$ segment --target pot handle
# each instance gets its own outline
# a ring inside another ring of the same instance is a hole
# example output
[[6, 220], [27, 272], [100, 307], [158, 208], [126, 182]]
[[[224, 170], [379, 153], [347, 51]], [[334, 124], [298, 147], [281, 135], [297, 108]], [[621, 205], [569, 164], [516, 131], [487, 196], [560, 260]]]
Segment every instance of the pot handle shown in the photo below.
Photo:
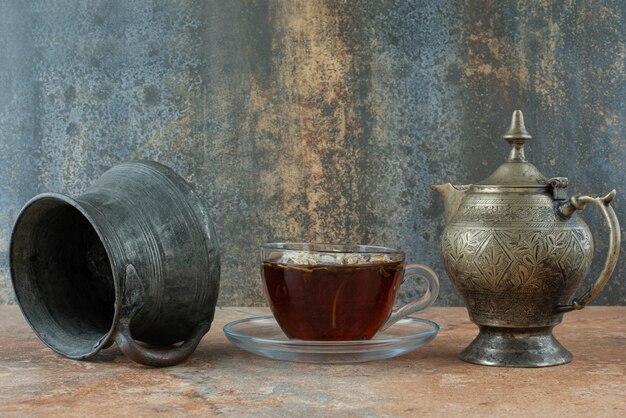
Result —
[[143, 305], [142, 298], [143, 293], [142, 286], [136, 271], [133, 265], [129, 264], [126, 268], [125, 281], [125, 288], [128, 283], [135, 283], [135, 286], [129, 286], [131, 290], [124, 293], [118, 331], [115, 338], [117, 344], [124, 355], [136, 362], [145, 365], [157, 367], [164, 367], [176, 365], [184, 361], [191, 355], [198, 345], [203, 336], [209, 331], [211, 322], [203, 322], [196, 326], [188, 340], [182, 343], [180, 346], [168, 348], [153, 348], [147, 347], [136, 342], [132, 336], [130, 329], [130, 324], [133, 318], [141, 309]]
[[584, 308], [603, 288], [614, 270], [618, 257], [621, 239], [620, 232], [620, 226], [614, 211], [609, 204], [615, 197], [617, 191], [613, 190], [603, 197], [579, 196], [573, 196], [565, 203], [559, 207], [559, 211], [563, 217], [569, 217], [577, 210], [581, 210], [585, 208], [588, 203], [600, 209], [608, 226], [609, 232], [609, 239], [608, 252], [603, 269], [591, 288], [579, 298], [574, 298], [571, 304], [562, 305], [558, 305], [556, 309], [556, 313], [563, 313]]

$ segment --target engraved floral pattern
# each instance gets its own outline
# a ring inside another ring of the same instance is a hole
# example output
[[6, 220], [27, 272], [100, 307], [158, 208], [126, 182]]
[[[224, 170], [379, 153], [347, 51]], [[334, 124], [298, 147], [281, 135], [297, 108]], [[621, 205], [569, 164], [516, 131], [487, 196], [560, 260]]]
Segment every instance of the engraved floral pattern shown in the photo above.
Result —
[[495, 235], [489, 235], [477, 253], [473, 256], [473, 265], [480, 271], [482, 280], [477, 280], [473, 277], [473, 281], [477, 286], [481, 286], [488, 290], [498, 290], [502, 277], [506, 274], [507, 270], [512, 264], [512, 258], [498, 241]]
[[555, 215], [554, 210], [550, 207], [543, 207], [529, 211], [527, 206], [516, 206], [494, 205], [492, 206], [464, 206], [459, 214], [459, 219], [463, 219], [464, 222], [482, 222], [491, 223], [503, 218], [507, 218], [514, 222], [541, 222], [550, 219], [554, 219]]
[[[571, 231], [564, 231], [548, 234], [544, 231], [533, 231], [529, 233], [512, 233], [508, 231], [490, 231], [479, 230], [464, 232], [460, 234], [453, 232], [444, 236], [443, 247], [444, 252], [451, 252], [443, 257], [454, 271], [454, 264], [459, 264], [457, 270], [477, 269], [485, 279], [485, 288], [491, 288], [496, 285], [497, 278], [508, 272], [516, 274], [508, 279], [512, 287], [522, 286], [532, 288], [542, 287], [533, 276], [553, 268], [550, 264], [556, 262], [557, 267], [564, 273], [572, 273], [586, 267], [588, 263], [585, 255], [591, 252], [592, 246], [588, 239], [580, 234], [576, 234]], [[484, 240], [480, 245], [480, 249], [472, 254], [466, 251], [479, 245], [470, 245], [471, 240], [475, 242], [482, 236]], [[515, 269], [507, 269], [510, 264], [515, 264]], [[450, 237], [455, 243], [451, 242]]]
[[555, 305], [567, 301], [585, 275], [591, 263], [593, 244], [589, 231], [579, 219], [562, 220], [558, 219], [550, 202], [543, 198], [535, 200], [528, 198], [512, 206], [505, 206], [497, 199], [492, 199], [491, 207], [484, 201], [474, 201], [469, 205], [464, 205], [448, 227], [444, 231], [442, 238], [442, 253], [446, 272], [464, 298], [471, 316], [478, 323], [492, 323], [515, 325], [557, 323], [560, 319], [553, 315]]

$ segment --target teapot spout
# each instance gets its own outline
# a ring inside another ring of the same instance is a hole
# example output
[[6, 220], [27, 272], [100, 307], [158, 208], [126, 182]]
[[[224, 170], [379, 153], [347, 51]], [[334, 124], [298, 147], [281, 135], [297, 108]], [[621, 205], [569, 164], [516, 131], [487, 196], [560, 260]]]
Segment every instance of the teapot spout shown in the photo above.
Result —
[[455, 216], [467, 191], [471, 185], [464, 185], [456, 186], [449, 183], [438, 185], [430, 185], [431, 189], [440, 193], [444, 201], [444, 207], [445, 213], [444, 215], [446, 224]]

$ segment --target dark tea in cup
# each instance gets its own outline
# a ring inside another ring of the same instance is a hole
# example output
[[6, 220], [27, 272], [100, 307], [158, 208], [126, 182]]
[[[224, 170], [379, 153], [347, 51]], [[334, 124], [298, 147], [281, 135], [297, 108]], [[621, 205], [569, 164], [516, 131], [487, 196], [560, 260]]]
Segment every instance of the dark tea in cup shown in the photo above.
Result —
[[[264, 289], [276, 321], [289, 338], [307, 340], [360, 340], [372, 338], [387, 322], [392, 323], [411, 313], [424, 308], [435, 300], [438, 290], [438, 281], [432, 270], [424, 266], [405, 266], [403, 252], [383, 247], [319, 244], [295, 244], [279, 243], [262, 246], [262, 275], [264, 279]], [[389, 318], [406, 270], [426, 271], [430, 290], [421, 299], [399, 309], [397, 317]]]

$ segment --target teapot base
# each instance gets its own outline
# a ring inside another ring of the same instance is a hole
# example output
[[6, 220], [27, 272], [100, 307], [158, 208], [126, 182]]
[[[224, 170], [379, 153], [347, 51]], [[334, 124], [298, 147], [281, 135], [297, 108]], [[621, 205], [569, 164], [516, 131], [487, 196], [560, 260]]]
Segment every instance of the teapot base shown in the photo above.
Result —
[[463, 361], [481, 365], [507, 367], [544, 367], [565, 364], [571, 362], [572, 354], [561, 345], [552, 334], [552, 327], [528, 328], [502, 328], [483, 326], [479, 326], [480, 332], [470, 345], [461, 352], [459, 356]]

